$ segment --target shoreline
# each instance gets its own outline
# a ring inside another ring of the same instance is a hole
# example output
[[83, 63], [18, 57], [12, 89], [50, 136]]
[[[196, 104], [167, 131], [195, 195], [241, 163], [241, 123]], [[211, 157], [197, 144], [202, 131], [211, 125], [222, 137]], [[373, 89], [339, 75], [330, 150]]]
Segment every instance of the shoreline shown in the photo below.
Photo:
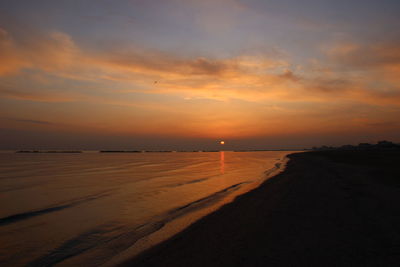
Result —
[[400, 156], [400, 152], [376, 152], [331, 151], [327, 152], [310, 152], [296, 153], [288, 155], [290, 159], [285, 171], [265, 181], [258, 187], [237, 197], [231, 202], [202, 218], [168, 240], [147, 250], [135, 257], [126, 261], [118, 266], [261, 266], [265, 265], [280, 266], [311, 266], [316, 265], [349, 266], [393, 265], [400, 261], [400, 208], [393, 205], [400, 200], [400, 172], [397, 166]]

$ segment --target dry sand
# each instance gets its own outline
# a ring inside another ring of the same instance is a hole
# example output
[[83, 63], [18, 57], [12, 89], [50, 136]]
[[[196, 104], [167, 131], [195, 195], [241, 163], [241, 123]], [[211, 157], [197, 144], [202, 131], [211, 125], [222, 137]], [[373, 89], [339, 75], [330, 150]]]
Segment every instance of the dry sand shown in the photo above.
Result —
[[291, 160], [284, 172], [265, 182], [262, 186], [238, 198], [233, 202], [195, 223], [178, 235], [123, 264], [123, 266], [309, 266], [399, 266], [400, 259], [400, 152], [331, 151], [332, 152], [312, 152], [293, 154], [289, 156]]

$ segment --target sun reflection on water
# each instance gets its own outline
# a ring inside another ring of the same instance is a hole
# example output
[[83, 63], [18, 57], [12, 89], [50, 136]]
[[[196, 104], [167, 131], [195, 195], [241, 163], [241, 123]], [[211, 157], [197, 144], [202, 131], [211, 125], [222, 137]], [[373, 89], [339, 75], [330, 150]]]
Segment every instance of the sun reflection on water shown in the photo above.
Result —
[[223, 174], [225, 173], [225, 162], [224, 160], [225, 156], [224, 151], [220, 151], [220, 173]]

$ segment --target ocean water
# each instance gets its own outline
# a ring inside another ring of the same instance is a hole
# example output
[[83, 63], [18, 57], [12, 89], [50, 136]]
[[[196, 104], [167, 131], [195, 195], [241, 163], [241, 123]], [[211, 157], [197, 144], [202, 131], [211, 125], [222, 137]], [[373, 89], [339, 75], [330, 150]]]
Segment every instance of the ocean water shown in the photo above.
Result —
[[193, 152], [165, 153], [106, 153], [50, 154], [0, 153], [0, 266], [7, 266], [86, 266], [113, 265], [172, 235], [207, 213], [211, 212], [238, 195], [255, 187], [277, 168], [279, 164], [289, 152], [275, 151], [263, 151], [261, 152]]

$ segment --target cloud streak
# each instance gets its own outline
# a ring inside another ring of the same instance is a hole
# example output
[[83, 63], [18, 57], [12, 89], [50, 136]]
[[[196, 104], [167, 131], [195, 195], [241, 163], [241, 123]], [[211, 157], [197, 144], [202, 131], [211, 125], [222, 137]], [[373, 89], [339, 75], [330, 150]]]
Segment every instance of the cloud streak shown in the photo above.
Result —
[[19, 122], [33, 124], [46, 125], [50, 125], [54, 124], [54, 123], [46, 121], [37, 120], [25, 119], [9, 119], [17, 122]]

